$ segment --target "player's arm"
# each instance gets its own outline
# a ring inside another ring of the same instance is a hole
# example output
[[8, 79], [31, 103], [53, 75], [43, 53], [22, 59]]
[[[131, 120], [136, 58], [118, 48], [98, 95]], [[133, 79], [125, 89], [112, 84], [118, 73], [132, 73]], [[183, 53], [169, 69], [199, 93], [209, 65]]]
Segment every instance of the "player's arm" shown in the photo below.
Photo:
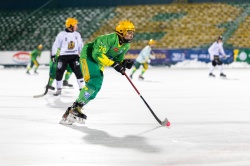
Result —
[[156, 57], [155, 53], [151, 50], [150, 57], [148, 58], [152, 59], [155, 59]]
[[60, 50], [63, 38], [63, 36], [60, 32], [56, 37], [56, 38], [52, 46], [52, 56], [55, 56], [58, 50], [59, 48]]
[[78, 35], [77, 40], [78, 44], [78, 48], [79, 56], [81, 52], [83, 47], [83, 43], [82, 38], [79, 32]]
[[224, 56], [222, 57], [226, 58], [226, 55], [222, 45], [220, 45], [220, 53]]
[[34, 57], [32, 56], [36, 54], [36, 50], [34, 50], [30, 53], [30, 57]]
[[56, 38], [52, 46], [52, 51], [51, 58], [52, 62], [54, 62], [55, 63], [57, 58], [56, 57], [58, 53], [58, 50], [60, 50], [62, 44], [63, 36], [60, 32], [56, 37]]
[[125, 54], [126, 54], [130, 47], [130, 46], [129, 44], [125, 51], [121, 54], [119, 56], [117, 61], [121, 63], [122, 63], [123, 66], [128, 69], [131, 69], [134, 63], [134, 61], [130, 59], [124, 59]]

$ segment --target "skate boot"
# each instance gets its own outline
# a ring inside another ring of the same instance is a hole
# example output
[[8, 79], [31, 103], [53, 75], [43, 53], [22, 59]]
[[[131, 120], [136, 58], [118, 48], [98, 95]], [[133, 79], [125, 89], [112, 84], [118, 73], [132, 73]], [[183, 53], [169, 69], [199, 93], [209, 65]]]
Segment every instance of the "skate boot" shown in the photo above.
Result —
[[69, 110], [70, 111], [72, 107], [68, 107], [68, 108], [62, 117], [61, 122], [60, 120], [59, 124], [72, 125], [74, 122], [69, 121], [67, 118], [69, 114]]
[[68, 81], [67, 80], [63, 80], [63, 86], [73, 87], [73, 85], [68, 83]]
[[141, 75], [139, 75], [139, 79], [144, 80], [144, 77]]
[[40, 74], [36, 71], [34, 71], [35, 74]]
[[71, 108], [68, 113], [68, 115], [66, 119], [69, 121], [74, 123], [75, 122], [82, 124], [85, 124], [85, 120], [87, 119], [87, 116], [81, 112], [83, 105], [82, 103], [74, 102], [72, 107]]
[[58, 89], [57, 90], [54, 94], [54, 96], [58, 96], [61, 95], [61, 90], [63, 89], [60, 88]]
[[132, 73], [129, 77], [132, 79], [133, 77]]
[[223, 73], [221, 73], [220, 76], [221, 77], [225, 78], [227, 76]]
[[210, 78], [211, 77], [215, 77], [215, 75], [213, 73], [209, 73]]
[[26, 74], [30, 75], [30, 72], [28, 71], [27, 70]]
[[47, 85], [46, 87], [51, 90], [55, 90], [55, 87], [51, 86], [52, 85]]

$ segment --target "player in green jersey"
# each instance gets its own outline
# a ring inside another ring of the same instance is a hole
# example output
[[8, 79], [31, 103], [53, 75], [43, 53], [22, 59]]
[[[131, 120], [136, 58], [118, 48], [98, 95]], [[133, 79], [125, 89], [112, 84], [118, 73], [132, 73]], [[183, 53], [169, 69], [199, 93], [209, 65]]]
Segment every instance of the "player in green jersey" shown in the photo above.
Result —
[[[55, 63], [53, 64], [52, 58], [50, 61], [50, 72], [49, 70], [50, 74], [50, 78], [48, 86], [47, 84], [48, 88], [48, 89], [53, 90], [55, 90], [55, 86], [54, 88], [52, 85], [56, 76], [56, 72], [57, 64]], [[73, 85], [68, 83], [68, 81], [70, 77], [72, 74], [72, 70], [68, 64], [66, 68], [66, 73], [64, 75], [63, 86], [73, 87]], [[55, 58], [56, 63], [60, 52], [60, 49], [58, 49], [58, 50], [55, 57]]]
[[[57, 65], [55, 64], [53, 65], [52, 59], [50, 62], [50, 72], [52, 72], [50, 77], [49, 86], [48, 84], [48, 89], [53, 90], [55, 90], [55, 87], [52, 86], [53, 83], [56, 75], [56, 69]], [[72, 87], [73, 87], [73, 85], [68, 83], [68, 81], [70, 77], [72, 74], [72, 70], [69, 65], [66, 68], [66, 73], [64, 75], [63, 86]]]
[[126, 68], [130, 69], [133, 65], [133, 61], [129, 60], [124, 60], [125, 53], [129, 50], [130, 46], [130, 41], [134, 38], [135, 29], [134, 24], [128, 20], [120, 21], [116, 28], [115, 33], [108, 34], [97, 37], [94, 41], [85, 45], [82, 50], [80, 58], [80, 61], [85, 82], [85, 85], [80, 92], [78, 97], [72, 106], [68, 107], [60, 122], [62, 124], [71, 124], [75, 122], [84, 124], [87, 116], [81, 112], [82, 108], [90, 101], [94, 99], [101, 88], [103, 81], [103, 71], [106, 66], [111, 66], [118, 72], [124, 74]]
[[36, 66], [34, 72], [36, 74], [38, 74], [37, 70], [39, 66], [39, 64], [37, 60], [37, 57], [40, 57], [42, 52], [42, 46], [43, 48], [42, 44], [39, 44], [37, 48], [38, 49], [33, 50], [31, 54], [30, 53], [31, 59], [31, 60], [29, 64], [27, 65], [27, 69], [26, 73], [29, 74], [31, 73], [29, 72], [31, 68], [35, 65]]

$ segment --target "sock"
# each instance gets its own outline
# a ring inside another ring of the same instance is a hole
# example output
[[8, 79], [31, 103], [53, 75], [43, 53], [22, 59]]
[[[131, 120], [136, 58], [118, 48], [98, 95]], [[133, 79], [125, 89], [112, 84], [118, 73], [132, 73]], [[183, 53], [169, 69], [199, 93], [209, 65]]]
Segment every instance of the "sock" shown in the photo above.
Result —
[[81, 79], [77, 79], [77, 84], [78, 82], [79, 89], [83, 89], [82, 88], [84, 84], [84, 81], [82, 77]]
[[218, 66], [220, 73], [223, 73], [223, 70], [222, 65], [220, 65]]
[[50, 86], [52, 86], [54, 79], [52, 78], [50, 78], [49, 83]]
[[210, 69], [210, 73], [212, 73], [215, 67], [212, 65], [211, 65]]
[[62, 80], [58, 81], [56, 79], [57, 89], [62, 89], [63, 80], [62, 82]]

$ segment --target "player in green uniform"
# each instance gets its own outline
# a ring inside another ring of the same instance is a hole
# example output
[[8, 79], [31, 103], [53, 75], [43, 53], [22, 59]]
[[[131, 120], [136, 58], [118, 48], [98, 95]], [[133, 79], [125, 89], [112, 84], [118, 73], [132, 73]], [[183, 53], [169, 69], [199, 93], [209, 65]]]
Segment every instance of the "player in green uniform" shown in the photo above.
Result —
[[27, 69], [26, 73], [29, 74], [31, 73], [29, 72], [31, 68], [35, 65], [36, 66], [34, 72], [36, 74], [38, 74], [37, 70], [39, 66], [39, 64], [37, 60], [37, 57], [40, 57], [42, 52], [42, 44], [39, 44], [37, 48], [38, 49], [33, 50], [31, 54], [30, 53], [31, 59], [31, 60], [29, 64], [27, 65]]
[[[56, 71], [57, 65], [55, 62], [54, 65], [52, 60], [50, 60], [50, 79], [48, 87], [48, 89], [53, 90], [55, 90], [55, 87], [52, 86], [53, 83], [56, 75]], [[66, 68], [66, 73], [65, 73], [63, 82], [63, 86], [73, 87], [73, 85], [68, 83], [68, 81], [70, 77], [72, 74], [72, 70], [68, 64]], [[55, 61], [57, 61], [60, 51], [60, 50], [59, 48], [55, 57]]]
[[75, 122], [84, 124], [87, 116], [81, 112], [83, 106], [95, 98], [97, 94], [100, 90], [103, 82], [103, 71], [106, 66], [111, 66], [118, 72], [124, 74], [126, 68], [130, 69], [133, 65], [133, 61], [129, 60], [124, 60], [125, 53], [129, 50], [130, 46], [130, 42], [134, 36], [135, 28], [133, 23], [127, 20], [125, 20], [120, 22], [116, 27], [115, 33], [104, 35], [98, 37], [92, 42], [85, 45], [82, 50], [80, 58], [80, 62], [82, 67], [82, 71], [85, 81], [85, 85], [80, 92], [78, 97], [72, 106], [68, 107], [60, 122], [62, 124], [71, 124]]

